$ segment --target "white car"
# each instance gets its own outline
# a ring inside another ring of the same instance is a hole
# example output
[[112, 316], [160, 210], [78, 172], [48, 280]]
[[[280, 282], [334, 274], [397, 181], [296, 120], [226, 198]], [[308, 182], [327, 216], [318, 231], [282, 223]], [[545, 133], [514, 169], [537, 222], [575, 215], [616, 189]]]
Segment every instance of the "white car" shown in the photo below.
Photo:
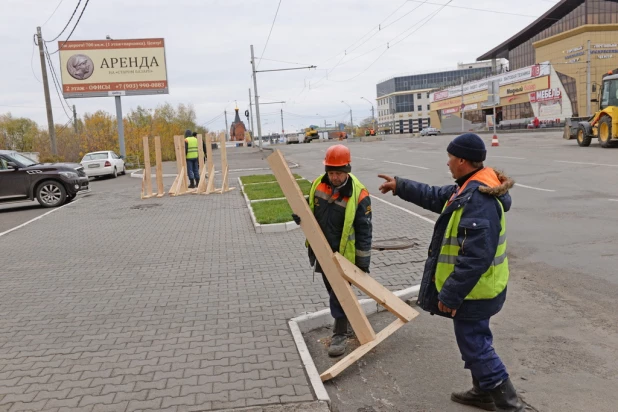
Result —
[[85, 173], [89, 177], [111, 176], [111, 177], [116, 178], [118, 174], [125, 175], [126, 171], [124, 160], [122, 158], [112, 151], [101, 151], [88, 153], [83, 157], [80, 163], [84, 168]]
[[427, 128], [421, 130], [420, 135], [423, 136], [436, 136], [440, 134], [440, 131], [435, 128], [431, 127], [427, 127]]

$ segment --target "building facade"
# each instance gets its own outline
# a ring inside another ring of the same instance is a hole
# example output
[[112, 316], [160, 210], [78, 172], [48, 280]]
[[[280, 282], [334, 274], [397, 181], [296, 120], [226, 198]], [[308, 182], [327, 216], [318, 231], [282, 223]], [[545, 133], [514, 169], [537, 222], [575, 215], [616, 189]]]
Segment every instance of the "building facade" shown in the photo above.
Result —
[[393, 133], [397, 134], [416, 133], [431, 125], [430, 110], [430, 94], [433, 90], [461, 83], [462, 78], [466, 81], [481, 79], [492, 74], [492, 65], [485, 65], [481, 67], [477, 67], [431, 73], [394, 77], [376, 85], [377, 93], [377, 109], [378, 131], [385, 133]]
[[[598, 108], [597, 103], [590, 103], [590, 99], [596, 99], [603, 73], [618, 68], [618, 0], [562, 0], [550, 9], [545, 14], [511, 38], [478, 58], [478, 60], [505, 58], [509, 60], [510, 69], [515, 70], [543, 62], [551, 63], [565, 89], [572, 106], [571, 110], [574, 116], [588, 116]], [[532, 112], [532, 102], [527, 102], [530, 106], [524, 109]]]

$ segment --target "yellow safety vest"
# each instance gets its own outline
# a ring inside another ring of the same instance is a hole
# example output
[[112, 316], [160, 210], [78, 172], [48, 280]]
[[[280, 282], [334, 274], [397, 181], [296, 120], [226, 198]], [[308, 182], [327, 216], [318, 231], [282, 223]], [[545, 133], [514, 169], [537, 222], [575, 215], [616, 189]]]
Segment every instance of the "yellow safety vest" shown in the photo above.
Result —
[[188, 148], [186, 156], [187, 159], [194, 159], [198, 158], [199, 154], [198, 147], [198, 141], [196, 137], [189, 137], [185, 138], [186, 143], [187, 141]]

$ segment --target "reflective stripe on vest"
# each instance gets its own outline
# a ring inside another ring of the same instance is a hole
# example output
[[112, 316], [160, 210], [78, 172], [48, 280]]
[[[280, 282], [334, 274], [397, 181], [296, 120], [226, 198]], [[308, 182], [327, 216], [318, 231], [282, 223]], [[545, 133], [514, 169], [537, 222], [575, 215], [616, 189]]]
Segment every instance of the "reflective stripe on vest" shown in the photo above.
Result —
[[[349, 178], [352, 179], [352, 196], [346, 201], [341, 197], [333, 202], [345, 208], [345, 212], [344, 225], [339, 248], [339, 253], [352, 263], [355, 263], [357, 254], [355, 243], [355, 234], [353, 226], [359, 197], [362, 190], [366, 187], [353, 175], [349, 173]], [[315, 204], [315, 196], [330, 202], [331, 198], [330, 194], [317, 190], [325, 174], [323, 174], [314, 181], [311, 188], [309, 196], [309, 205], [312, 212], [314, 212]], [[362, 254], [357, 255], [362, 257]]]
[[[491, 299], [500, 294], [505, 288], [508, 282], [509, 276], [508, 260], [506, 252], [507, 247], [506, 230], [506, 222], [504, 209], [502, 203], [496, 199], [501, 209], [502, 213], [500, 222], [501, 226], [501, 230], [497, 249], [495, 253], [493, 262], [489, 268], [481, 277], [476, 285], [465, 299], [468, 300]], [[435, 281], [436, 289], [440, 292], [448, 277], [453, 273], [457, 259], [460, 250], [460, 246], [457, 238], [461, 217], [463, 213], [463, 208], [458, 208], [452, 215], [449, 221], [441, 247], [435, 274]]]
[[193, 137], [188, 137], [184, 140], [187, 142], [187, 151], [186, 158], [189, 159], [194, 159], [198, 158], [199, 153], [198, 148], [198, 142], [197, 138]]

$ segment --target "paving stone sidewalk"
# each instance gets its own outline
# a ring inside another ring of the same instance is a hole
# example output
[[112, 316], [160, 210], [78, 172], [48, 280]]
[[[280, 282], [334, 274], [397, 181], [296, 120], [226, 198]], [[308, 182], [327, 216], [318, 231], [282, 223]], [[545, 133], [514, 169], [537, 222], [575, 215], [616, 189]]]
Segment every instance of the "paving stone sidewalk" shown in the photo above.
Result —
[[[0, 239], [1, 260], [0, 271], [0, 411], [40, 410], [57, 411], [213, 410], [314, 401], [314, 396], [287, 325], [289, 318], [327, 307], [327, 294], [320, 278], [312, 278], [301, 231], [256, 235], [245, 202], [238, 190], [222, 195], [168, 197], [139, 201], [139, 181], [135, 178], [135, 188], [95, 193]], [[425, 242], [417, 249], [389, 252], [374, 252], [371, 274], [393, 291], [419, 283]], [[374, 202], [375, 239], [414, 235], [420, 239], [428, 238], [432, 226], [381, 202]]]

